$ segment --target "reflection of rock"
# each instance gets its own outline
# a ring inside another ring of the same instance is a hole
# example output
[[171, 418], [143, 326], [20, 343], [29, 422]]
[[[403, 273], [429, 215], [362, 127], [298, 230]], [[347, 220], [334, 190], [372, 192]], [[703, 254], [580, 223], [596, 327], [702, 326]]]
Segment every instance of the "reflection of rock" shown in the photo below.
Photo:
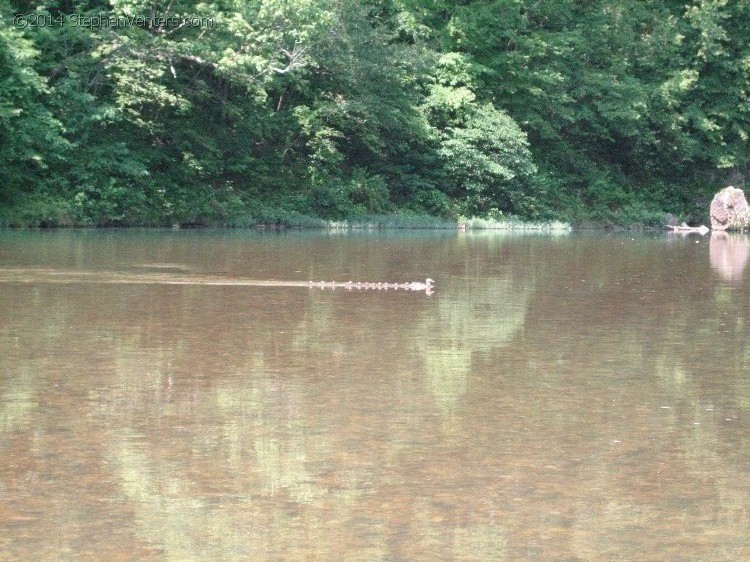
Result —
[[730, 235], [725, 232], [712, 232], [709, 249], [710, 254], [710, 263], [713, 269], [717, 271], [724, 279], [731, 281], [737, 281], [741, 280], [744, 274], [744, 270], [750, 257], [750, 239], [745, 236], [735, 235]]
[[750, 211], [743, 190], [729, 186], [718, 192], [713, 199], [710, 208], [710, 216], [713, 230], [741, 229], [746, 228], [750, 225]]

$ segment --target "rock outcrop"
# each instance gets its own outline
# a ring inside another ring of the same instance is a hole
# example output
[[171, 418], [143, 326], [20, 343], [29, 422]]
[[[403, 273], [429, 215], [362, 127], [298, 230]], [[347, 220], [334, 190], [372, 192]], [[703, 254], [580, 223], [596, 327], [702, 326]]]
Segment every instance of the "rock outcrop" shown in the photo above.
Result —
[[710, 214], [712, 229], [717, 230], [742, 230], [750, 227], [750, 208], [742, 190], [731, 186], [723, 189], [716, 194], [713, 199], [710, 208]]

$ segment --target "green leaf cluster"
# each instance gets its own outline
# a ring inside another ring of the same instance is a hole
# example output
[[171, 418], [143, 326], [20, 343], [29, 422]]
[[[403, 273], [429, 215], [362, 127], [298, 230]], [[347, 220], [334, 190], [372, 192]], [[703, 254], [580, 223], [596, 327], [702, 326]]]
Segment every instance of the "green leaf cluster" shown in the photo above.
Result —
[[[22, 225], [235, 224], [309, 216], [338, 220], [394, 212], [428, 213], [445, 217], [517, 215], [524, 218], [658, 224], [667, 210], [687, 220], [702, 220], [713, 191], [727, 183], [743, 186], [748, 173], [748, 133], [750, 122], [750, 2], [727, 0], [645, 0], [638, 2], [559, 0], [382, 0], [222, 0], [199, 2], [183, 0], [0, 1], [0, 224]], [[98, 18], [111, 24], [80, 25]]]

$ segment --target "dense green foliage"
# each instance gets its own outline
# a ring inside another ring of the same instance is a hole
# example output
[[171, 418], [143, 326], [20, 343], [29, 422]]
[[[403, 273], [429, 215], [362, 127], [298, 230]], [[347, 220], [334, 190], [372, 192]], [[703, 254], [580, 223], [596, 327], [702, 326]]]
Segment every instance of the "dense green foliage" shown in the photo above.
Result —
[[0, 223], [22, 225], [126, 225], [291, 223], [311, 216], [334, 220], [388, 213], [552, 219], [621, 223], [660, 223], [667, 210], [688, 220], [703, 220], [712, 192], [730, 182], [742, 187], [749, 170], [747, 137], [750, 126], [750, 0], [638, 1], [590, 0], [419, 0], [221, 0], [201, 2], [178, 0], [0, 0]]

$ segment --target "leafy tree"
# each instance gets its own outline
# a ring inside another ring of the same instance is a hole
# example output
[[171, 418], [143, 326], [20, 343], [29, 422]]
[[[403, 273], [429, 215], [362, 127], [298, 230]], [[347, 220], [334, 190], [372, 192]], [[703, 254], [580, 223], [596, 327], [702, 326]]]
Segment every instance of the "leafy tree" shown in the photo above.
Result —
[[20, 32], [8, 23], [11, 12], [6, 1], [0, 4], [0, 202], [6, 205], [22, 197], [41, 192], [50, 187], [47, 175], [59, 165], [66, 148], [62, 135], [62, 126], [47, 107], [49, 91], [43, 78], [39, 75], [34, 67], [37, 52], [30, 41], [24, 38]]
[[[748, 172], [750, 3], [726, 0], [645, 0], [638, 2], [559, 0], [428, 0], [212, 0], [0, 1], [0, 192], [5, 224], [156, 224], [217, 222], [247, 213], [261, 220], [281, 221], [301, 213], [334, 218], [401, 209], [446, 215], [511, 213], [529, 217], [559, 215], [567, 218], [659, 222], [659, 210], [689, 215], [702, 207], [718, 183], [743, 185]], [[55, 24], [21, 29], [10, 24], [14, 15], [49, 16]]]
[[533, 194], [529, 193], [532, 185], [530, 180], [536, 171], [525, 134], [507, 114], [496, 109], [490, 103], [472, 109], [460, 125], [448, 128], [444, 135], [439, 152], [448, 176], [455, 187], [452, 194], [465, 200], [464, 215], [484, 214], [493, 209], [525, 216], [535, 216], [537, 211]]

